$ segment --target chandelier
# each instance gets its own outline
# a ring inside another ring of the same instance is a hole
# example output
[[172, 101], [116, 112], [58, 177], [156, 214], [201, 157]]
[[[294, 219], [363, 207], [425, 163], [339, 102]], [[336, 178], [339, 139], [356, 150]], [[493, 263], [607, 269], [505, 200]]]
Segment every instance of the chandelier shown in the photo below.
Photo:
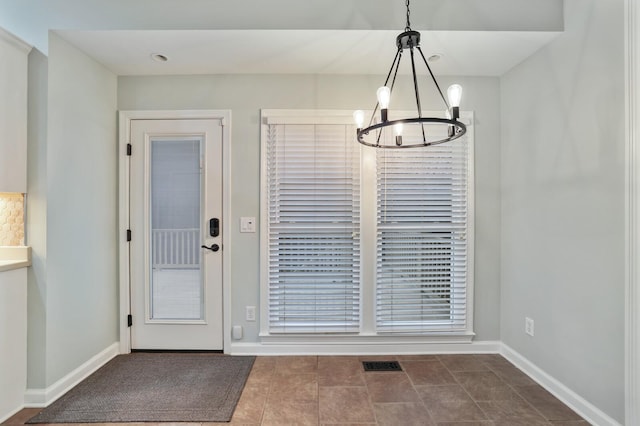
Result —
[[[355, 111], [353, 115], [357, 129], [357, 141], [364, 145], [377, 148], [407, 148], [424, 147], [443, 143], [457, 139], [466, 133], [466, 126], [459, 120], [459, 107], [463, 88], [457, 84], [450, 86], [447, 91], [449, 102], [445, 97], [420, 47], [420, 32], [411, 30], [410, 23], [410, 1], [406, 0], [406, 26], [404, 31], [396, 37], [397, 52], [383, 86], [377, 90], [378, 101], [373, 111], [367, 127], [363, 127], [364, 123], [364, 112], [360, 110]], [[417, 112], [416, 116], [411, 118], [403, 118], [389, 119], [389, 106], [404, 50], [409, 50]], [[423, 117], [422, 113], [416, 64], [421, 58], [444, 104], [444, 117]], [[403, 130], [405, 126], [419, 126], [418, 137], [407, 142], [403, 142]], [[430, 132], [424, 125], [437, 126], [446, 126], [446, 131]], [[382, 137], [383, 130], [388, 127], [393, 128], [395, 137], [391, 138]], [[378, 109], [380, 109], [380, 121], [375, 120]]]

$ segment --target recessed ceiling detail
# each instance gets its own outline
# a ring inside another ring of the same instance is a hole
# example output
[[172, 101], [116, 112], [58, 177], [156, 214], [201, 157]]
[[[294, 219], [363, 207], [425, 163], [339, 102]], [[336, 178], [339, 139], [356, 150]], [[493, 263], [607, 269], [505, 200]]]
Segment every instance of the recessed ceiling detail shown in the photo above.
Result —
[[[396, 48], [394, 42], [397, 31], [367, 30], [136, 30], [87, 31], [64, 30], [57, 32], [61, 37], [85, 52], [118, 75], [227, 74], [361, 74], [382, 75], [387, 71]], [[559, 32], [529, 31], [421, 31], [425, 56], [439, 54], [442, 58], [433, 64], [436, 75], [500, 76], [556, 37]], [[171, 59], [160, 67], [149, 59], [149, 52], [158, 52], [157, 46], [162, 46], [162, 55]]]

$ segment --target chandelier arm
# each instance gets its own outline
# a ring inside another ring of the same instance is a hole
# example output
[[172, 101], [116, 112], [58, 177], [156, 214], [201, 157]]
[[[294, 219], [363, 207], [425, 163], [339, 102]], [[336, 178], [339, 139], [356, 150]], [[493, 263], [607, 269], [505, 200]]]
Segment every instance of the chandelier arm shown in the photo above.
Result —
[[[415, 64], [413, 47], [410, 47], [411, 64], [413, 77], [414, 88], [416, 100], [418, 115], [419, 118], [422, 118], [422, 113], [420, 97], [416, 71]], [[424, 123], [421, 123], [421, 128], [423, 139], [423, 141], [426, 145], [426, 136], [424, 127]]]
[[[387, 85], [390, 77], [393, 72], [393, 77], [391, 83], [390, 89], [390, 93], [392, 93], [394, 88], [399, 68], [402, 58], [402, 49], [398, 47], [398, 51], [396, 56], [397, 60], [393, 63], [386, 80], [385, 81], [385, 86]], [[379, 132], [376, 141], [376, 145], [379, 145], [381, 136], [381, 132]], [[370, 127], [373, 122], [370, 122]], [[395, 71], [393, 70], [395, 66]], [[375, 115], [375, 110], [374, 113]], [[372, 118], [373, 120], [373, 115]]]
[[[399, 59], [401, 56], [401, 49], [399, 48], [395, 56], [392, 64], [388, 73], [384, 84], [385, 85], [385, 87], [388, 82], [394, 68], [395, 65], [397, 69], [396, 63], [400, 64], [399, 63]], [[376, 112], [377, 112], [379, 107], [379, 103], [377, 102], [375, 107], [370, 118], [369, 125], [370, 127], [373, 123], [373, 121], [375, 117]]]
[[429, 65], [427, 60], [424, 55], [420, 47], [421, 46], [417, 46], [418, 51], [419, 51], [426, 66], [435, 85], [447, 109], [450, 109], [450, 106], [444, 95]]

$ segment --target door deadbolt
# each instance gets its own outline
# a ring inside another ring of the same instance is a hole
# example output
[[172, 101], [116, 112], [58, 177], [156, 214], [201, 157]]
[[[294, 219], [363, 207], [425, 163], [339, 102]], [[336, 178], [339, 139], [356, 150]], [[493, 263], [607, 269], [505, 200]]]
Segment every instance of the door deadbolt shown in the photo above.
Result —
[[201, 247], [212, 251], [215, 252], [219, 251], [220, 247], [218, 244], [212, 244], [211, 247], [204, 245], [201, 246]]

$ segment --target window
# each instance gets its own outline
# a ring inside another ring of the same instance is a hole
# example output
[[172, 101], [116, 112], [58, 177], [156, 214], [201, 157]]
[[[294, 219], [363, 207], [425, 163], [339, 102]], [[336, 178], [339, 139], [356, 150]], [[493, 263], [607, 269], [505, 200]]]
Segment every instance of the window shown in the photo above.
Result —
[[472, 129], [470, 125], [466, 136], [454, 142], [423, 149], [395, 150], [362, 148], [356, 141], [351, 115], [333, 111], [294, 111], [266, 110], [262, 118], [262, 284], [263, 336], [297, 334], [365, 334], [369, 336], [402, 335], [471, 335], [472, 253], [473, 242]]

